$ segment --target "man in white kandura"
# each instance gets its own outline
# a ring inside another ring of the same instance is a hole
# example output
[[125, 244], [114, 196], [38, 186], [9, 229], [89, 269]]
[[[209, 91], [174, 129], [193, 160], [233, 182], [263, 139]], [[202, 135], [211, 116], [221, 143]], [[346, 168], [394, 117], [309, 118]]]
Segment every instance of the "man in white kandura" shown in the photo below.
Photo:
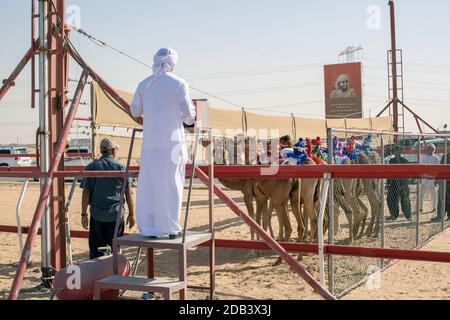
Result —
[[185, 142], [185, 133], [183, 123], [190, 125], [194, 123], [196, 112], [189, 95], [188, 84], [182, 79], [176, 76], [172, 72], [177, 62], [177, 54], [172, 48], [162, 48], [154, 55], [153, 75], [140, 83], [134, 96], [131, 106], [131, 112], [134, 117], [144, 116], [144, 128], [137, 195], [136, 215], [138, 228], [142, 235], [153, 238], [168, 236], [175, 239], [180, 233], [181, 229], [179, 224], [180, 212], [182, 204], [185, 175], [185, 166], [187, 162], [187, 150]]
[[[431, 198], [431, 212], [435, 212], [437, 210], [438, 198], [438, 193], [435, 179], [422, 179], [421, 184], [419, 201], [420, 207], [420, 211], [423, 212], [424, 210], [424, 201], [425, 193], [429, 193]], [[429, 143], [426, 145], [427, 149], [427, 155], [422, 158], [420, 163], [422, 164], [435, 165], [439, 165], [441, 161], [438, 155], [435, 154], [436, 149], [435, 144]]]

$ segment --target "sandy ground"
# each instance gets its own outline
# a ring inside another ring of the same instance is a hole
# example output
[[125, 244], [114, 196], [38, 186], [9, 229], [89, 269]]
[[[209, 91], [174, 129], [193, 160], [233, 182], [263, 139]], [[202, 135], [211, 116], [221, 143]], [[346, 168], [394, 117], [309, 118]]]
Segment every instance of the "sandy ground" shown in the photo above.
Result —
[[[258, 254], [245, 250], [217, 249], [216, 259], [217, 265], [216, 285], [218, 299], [321, 299], [305, 282], [286, 265], [274, 266], [276, 256], [271, 253]], [[382, 287], [379, 291], [379, 295], [371, 297], [371, 293], [359, 288], [347, 297], [352, 299], [377, 298], [413, 298], [417, 299], [440, 298], [448, 298], [443, 288], [449, 285], [450, 273], [448, 267], [441, 264], [423, 264], [433, 268], [437, 272], [426, 272], [412, 262], [406, 262], [394, 266], [383, 274]], [[15, 264], [19, 259], [17, 234], [0, 233], [0, 299], [6, 298], [16, 269]], [[367, 274], [367, 269], [374, 265], [379, 265], [379, 259], [368, 259], [341, 257], [334, 257], [336, 289], [343, 290], [360, 280]], [[217, 238], [238, 239], [249, 239], [249, 229], [219, 200], [215, 200], [215, 212]], [[49, 292], [39, 292], [34, 288], [39, 284], [40, 270], [40, 237], [38, 237], [31, 256], [32, 263], [27, 271], [20, 298], [25, 299], [49, 299]], [[386, 246], [406, 248], [414, 246], [415, 222], [408, 222], [403, 217], [397, 221], [386, 224]], [[14, 183], [0, 183], [0, 225], [15, 225], [15, 207], [22, 185]], [[190, 285], [207, 285], [209, 280], [208, 267], [208, 249], [200, 248], [188, 252], [188, 277]], [[208, 230], [207, 189], [197, 184], [194, 189], [191, 215], [189, 221], [189, 228], [195, 230]], [[161, 250], [156, 252], [155, 263], [156, 277], [177, 277], [177, 257], [174, 252]], [[37, 184], [31, 184], [25, 196], [21, 216], [23, 225], [29, 225], [38, 196], [39, 189]], [[80, 230], [80, 207], [81, 191], [77, 188], [70, 214], [71, 229]], [[87, 259], [87, 240], [72, 239], [74, 261], [82, 261]], [[440, 225], [427, 223], [432, 214], [421, 216], [421, 239], [427, 239], [439, 229]], [[434, 241], [430, 250], [449, 251], [450, 234], [448, 233]], [[305, 256], [302, 263], [314, 276], [318, 277], [318, 262], [316, 256]], [[380, 246], [380, 238], [364, 238], [354, 241], [354, 245], [365, 246]], [[396, 276], [390, 274], [403, 266], [414, 268], [409, 271], [403, 269], [398, 271], [399, 275], [409, 275], [411, 282], [400, 283]], [[346, 236], [346, 221], [342, 214], [340, 220], [341, 229], [335, 238], [341, 242]], [[190, 290], [188, 294], [189, 299], [206, 299], [207, 292]], [[226, 191], [244, 209], [240, 192]], [[146, 275], [145, 262], [139, 268], [138, 275]], [[135, 257], [134, 250], [129, 249], [125, 252], [131, 260]], [[407, 294], [395, 294], [403, 290], [398, 285], [412, 285], [403, 289]], [[276, 218], [273, 221], [275, 232], [278, 228]], [[396, 290], [386, 290], [383, 297], [384, 288], [396, 288]], [[294, 233], [294, 241], [298, 236]], [[437, 296], [436, 290], [442, 294]], [[439, 285], [433, 285], [438, 280]]]
[[[450, 264], [409, 261], [400, 261], [383, 272], [377, 280], [370, 281], [348, 294], [344, 299], [383, 300], [390, 300], [409, 299], [413, 300], [426, 299], [433, 299], [446, 300], [450, 299]], [[435, 251], [450, 251], [450, 231], [449, 229], [424, 246], [422, 250]]]

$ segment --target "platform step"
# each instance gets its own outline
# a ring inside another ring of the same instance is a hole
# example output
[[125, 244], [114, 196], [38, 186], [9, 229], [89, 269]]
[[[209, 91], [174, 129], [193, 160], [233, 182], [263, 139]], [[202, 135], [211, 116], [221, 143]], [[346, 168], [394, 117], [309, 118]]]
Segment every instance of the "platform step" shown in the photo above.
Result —
[[[114, 240], [115, 243], [120, 246], [133, 247], [151, 248], [168, 249], [183, 249], [182, 235], [175, 239], [169, 239], [169, 237], [166, 237], [154, 239], [147, 237], [137, 233], [120, 237]], [[208, 232], [186, 232], [186, 239], [184, 244], [184, 248], [187, 249], [193, 248], [212, 239], [212, 234]]]
[[172, 294], [186, 288], [186, 282], [173, 279], [163, 280], [165, 279], [152, 279], [133, 277], [129, 277], [116, 275], [112, 275], [96, 282], [95, 289], [95, 299], [100, 301], [100, 292], [104, 289], [126, 290], [142, 292], [157, 292], [162, 293], [168, 301], [172, 298]]

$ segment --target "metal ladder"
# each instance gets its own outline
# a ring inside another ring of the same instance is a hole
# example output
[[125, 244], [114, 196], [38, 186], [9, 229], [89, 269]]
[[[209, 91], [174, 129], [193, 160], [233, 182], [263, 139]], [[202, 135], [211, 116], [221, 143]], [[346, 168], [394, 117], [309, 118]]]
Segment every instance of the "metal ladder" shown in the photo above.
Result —
[[[404, 81], [403, 58], [403, 54], [401, 49], [396, 49], [397, 67], [397, 81], [398, 85], [397, 90], [398, 99], [404, 103]], [[388, 50], [387, 54], [388, 76], [388, 90], [389, 102], [393, 99], [394, 94], [393, 81], [392, 66], [393, 62], [392, 55], [392, 50]], [[399, 132], [405, 132], [405, 109], [403, 105], [399, 103], [398, 110], [398, 117], [399, 119], [398, 124], [398, 128]], [[391, 117], [393, 116], [392, 107], [389, 107], [389, 114]]]

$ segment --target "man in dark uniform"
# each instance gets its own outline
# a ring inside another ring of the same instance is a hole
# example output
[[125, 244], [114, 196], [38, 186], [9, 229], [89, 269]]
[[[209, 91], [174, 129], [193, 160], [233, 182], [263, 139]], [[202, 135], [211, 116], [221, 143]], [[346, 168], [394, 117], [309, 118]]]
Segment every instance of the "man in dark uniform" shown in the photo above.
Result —
[[[399, 206], [399, 199], [401, 204], [401, 208], [407, 220], [412, 221], [411, 212], [411, 205], [409, 195], [410, 191], [409, 189], [408, 180], [388, 179], [386, 185], [387, 183], [387, 199], [389, 211], [391, 216], [386, 219], [389, 220], [397, 220], [400, 211]], [[399, 146], [395, 146], [394, 151], [395, 157], [390, 160], [389, 164], [408, 164], [408, 162], [402, 155], [402, 148]]]
[[[89, 230], [89, 238], [90, 260], [102, 256], [98, 249], [107, 246], [112, 246], [112, 242], [114, 235], [117, 214], [119, 213], [120, 207], [120, 198], [123, 182], [123, 178], [84, 178], [80, 186], [83, 190], [82, 201], [82, 227]], [[125, 166], [115, 159], [116, 154], [119, 146], [115, 141], [109, 138], [106, 138], [101, 141], [100, 147], [102, 155], [99, 159], [94, 161], [86, 167], [86, 171], [125, 171]], [[135, 225], [135, 210], [131, 190], [128, 183], [125, 195], [129, 211], [126, 224], [131, 228]], [[124, 222], [122, 221], [119, 227], [119, 236], [123, 235], [124, 229]], [[90, 222], [87, 212], [88, 205], [90, 208]]]
[[[450, 222], [450, 180], [444, 181], [442, 180], [438, 182], [439, 186], [438, 206], [437, 215], [437, 216], [431, 219], [433, 222], [442, 221], [442, 217], [447, 213], [447, 220], [449, 220]], [[447, 156], [447, 160], [446, 164], [450, 164], [450, 153], [448, 153]], [[441, 164], [445, 164], [445, 155], [444, 155], [441, 160]], [[446, 190], [445, 195], [445, 207], [444, 204], [444, 185]]]

